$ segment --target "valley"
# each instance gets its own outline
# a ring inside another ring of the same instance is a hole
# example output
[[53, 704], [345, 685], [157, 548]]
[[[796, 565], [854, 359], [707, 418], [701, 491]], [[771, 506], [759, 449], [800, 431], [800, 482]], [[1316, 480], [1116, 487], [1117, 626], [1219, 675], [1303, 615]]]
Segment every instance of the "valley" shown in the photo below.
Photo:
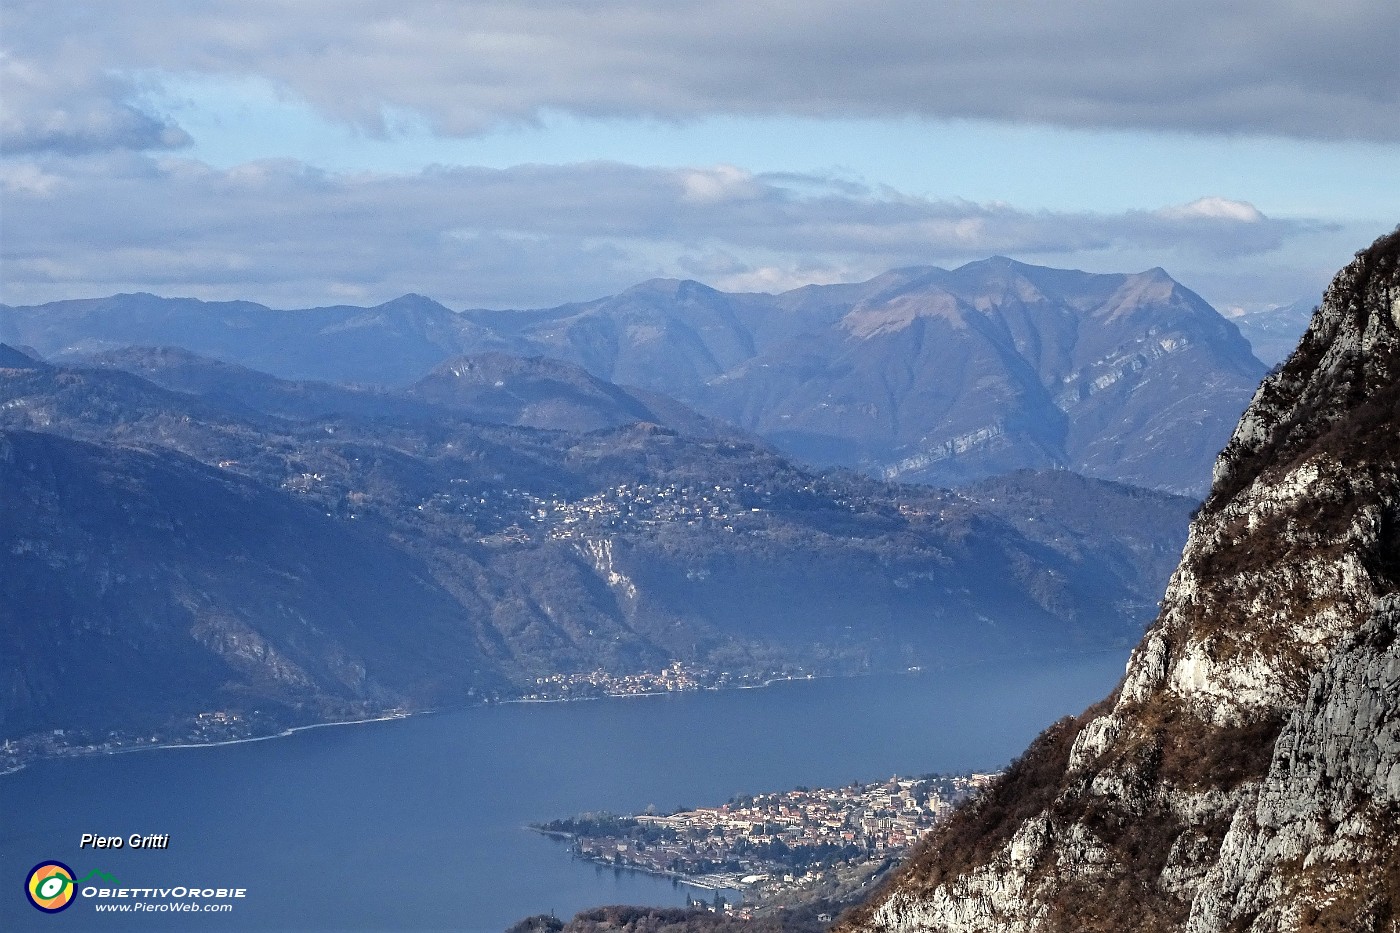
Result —
[[[993, 655], [1084, 650], [1130, 643], [1174, 557], [1191, 500], [1056, 473], [1012, 475], [984, 493], [890, 485], [853, 473], [804, 469], [760, 442], [723, 432], [689, 435], [645, 421], [580, 434], [480, 422], [471, 413], [384, 390], [369, 392], [285, 381], [181, 354], [135, 354], [133, 368], [167, 382], [203, 385], [203, 394], [170, 389], [113, 366], [53, 365], [10, 349], [0, 376], [0, 469], [14, 494], [4, 505], [3, 631], [17, 691], [0, 715], [9, 740], [63, 728], [97, 741], [114, 729], [181, 737], [202, 713], [257, 714], [273, 728], [526, 696], [545, 678], [603, 671], [610, 677], [641, 675], [679, 662], [737, 684], [788, 676], [941, 668]], [[142, 698], [117, 710], [102, 705], [114, 677]], [[332, 400], [338, 413], [294, 414], [288, 399]], [[1111, 535], [1083, 509], [1092, 500], [1121, 518]], [[48, 649], [42, 656], [26, 647], [42, 630]]]

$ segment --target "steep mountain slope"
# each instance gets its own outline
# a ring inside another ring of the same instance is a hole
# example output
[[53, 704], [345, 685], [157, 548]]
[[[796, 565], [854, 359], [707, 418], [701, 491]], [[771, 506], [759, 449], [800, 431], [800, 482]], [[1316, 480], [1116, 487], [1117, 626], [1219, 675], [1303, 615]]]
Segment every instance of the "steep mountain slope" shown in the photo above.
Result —
[[1159, 268], [1135, 275], [1098, 275], [1037, 267], [997, 257], [949, 271], [928, 266], [895, 270], [863, 283], [805, 287], [777, 295], [723, 293], [692, 281], [653, 280], [604, 299], [530, 311], [451, 311], [415, 295], [369, 309], [337, 307], [280, 312], [248, 303], [208, 303], [134, 295], [25, 308], [0, 307], [0, 340], [33, 345], [46, 355], [64, 358], [134, 344], [175, 345], [284, 376], [406, 385], [453, 356], [494, 352], [567, 361], [601, 380], [661, 393], [760, 435], [809, 462], [858, 468], [883, 478], [952, 485], [1017, 468], [1060, 466], [1098, 477], [1200, 496], [1205, 493], [1210, 465], [1264, 370], [1234, 326]]
[[1336, 277], [1300, 345], [1284, 367], [1263, 382], [1217, 463], [1212, 492], [1196, 520], [1158, 619], [1132, 657], [1124, 680], [1114, 695], [1079, 718], [1058, 723], [1038, 739], [996, 788], [937, 833], [888, 887], [842, 922], [842, 930], [899, 931], [1270, 931], [1382, 931], [1400, 921], [1400, 501], [1400, 240], [1400, 230], [1367, 249]]
[[30, 369], [43, 364], [42, 360], [19, 349], [5, 344], [0, 344], [0, 369]]
[[0, 684], [0, 735], [11, 737], [53, 728], [136, 731], [164, 729], [184, 715], [238, 705], [279, 708], [282, 722], [310, 721], [396, 706], [428, 706], [465, 700], [469, 690], [492, 690], [504, 682], [483, 659], [461, 617], [464, 609], [408, 554], [297, 499], [170, 452], [100, 446], [30, 431], [0, 431]]

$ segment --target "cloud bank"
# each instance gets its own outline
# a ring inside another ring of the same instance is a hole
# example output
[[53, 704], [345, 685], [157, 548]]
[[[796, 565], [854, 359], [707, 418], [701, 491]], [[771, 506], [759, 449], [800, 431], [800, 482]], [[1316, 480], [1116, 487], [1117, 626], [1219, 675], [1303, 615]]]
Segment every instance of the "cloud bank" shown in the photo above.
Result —
[[1026, 258], [1127, 250], [1224, 259], [1268, 253], [1319, 225], [1267, 217], [1248, 204], [1215, 197], [1159, 210], [1112, 214], [1023, 211], [1008, 205], [918, 198], [809, 176], [758, 176], [731, 166], [665, 170], [609, 163], [508, 168], [436, 168], [409, 175], [331, 175], [292, 161], [264, 161], [221, 171], [192, 160], [131, 154], [0, 164], [7, 229], [3, 244], [4, 298], [9, 304], [138, 288], [208, 297], [249, 297], [304, 306], [339, 296], [376, 301], [415, 290], [459, 306], [519, 306], [602, 295], [656, 274], [696, 276], [724, 288], [773, 288], [871, 275], [898, 265], [954, 263], [1001, 253]]
[[151, 148], [179, 144], [181, 130], [131, 106], [133, 82], [182, 75], [265, 78], [331, 116], [379, 133], [401, 121], [426, 121], [438, 134], [464, 135], [558, 111], [589, 117], [689, 119], [722, 114], [758, 116], [964, 118], [1094, 129], [1138, 129], [1330, 139], [1400, 140], [1400, 69], [1394, 68], [1394, 37], [1400, 34], [1400, 5], [1391, 0], [1358, 0], [1329, 4], [1287, 0], [1165, 0], [1154, 4], [1101, 0], [891, 0], [876, 4], [854, 0], [589, 0], [472, 0], [428, 0], [390, 4], [360, 0], [276, 0], [47, 3], [9, 0], [5, 33], [6, 145], [31, 149]]

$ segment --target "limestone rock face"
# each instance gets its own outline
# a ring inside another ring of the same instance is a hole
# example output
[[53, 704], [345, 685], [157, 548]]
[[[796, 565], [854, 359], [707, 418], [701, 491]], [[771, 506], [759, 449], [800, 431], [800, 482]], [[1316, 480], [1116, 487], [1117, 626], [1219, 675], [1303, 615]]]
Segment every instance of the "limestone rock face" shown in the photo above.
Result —
[[1112, 696], [1079, 718], [1060, 722], [1036, 741], [996, 787], [954, 816], [872, 900], [842, 919], [841, 930], [965, 933], [1119, 930], [1261, 933], [1316, 930], [1389, 931], [1400, 918], [1400, 461], [1400, 237], [1400, 230], [1379, 240], [1336, 276], [1298, 349], [1282, 368], [1265, 379], [1216, 464], [1212, 491], [1196, 520], [1158, 618], [1130, 660], [1124, 680]]

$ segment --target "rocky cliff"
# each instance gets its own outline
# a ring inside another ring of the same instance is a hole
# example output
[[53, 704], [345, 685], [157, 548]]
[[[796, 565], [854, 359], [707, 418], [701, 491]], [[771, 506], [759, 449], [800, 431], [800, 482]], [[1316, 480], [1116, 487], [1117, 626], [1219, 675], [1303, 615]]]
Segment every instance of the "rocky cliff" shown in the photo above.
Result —
[[1156, 621], [1133, 656], [1116, 693], [1077, 719], [1061, 721], [1040, 737], [990, 793], [959, 812], [882, 892], [842, 921], [843, 931], [1191, 931], [1393, 931], [1400, 914], [1400, 429], [1400, 235], [1400, 230], [1379, 240], [1336, 276], [1298, 349], [1282, 368], [1264, 380], [1216, 465], [1212, 492], [1198, 515]]

